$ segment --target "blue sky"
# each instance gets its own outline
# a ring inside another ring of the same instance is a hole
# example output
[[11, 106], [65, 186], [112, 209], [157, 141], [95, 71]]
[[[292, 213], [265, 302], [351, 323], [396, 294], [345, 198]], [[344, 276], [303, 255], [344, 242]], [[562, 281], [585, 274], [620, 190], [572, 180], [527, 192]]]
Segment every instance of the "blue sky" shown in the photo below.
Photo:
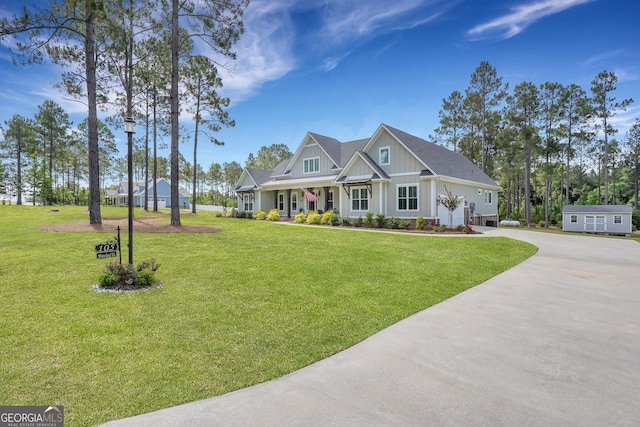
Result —
[[[636, 102], [613, 120], [622, 138], [627, 128], [640, 114], [640, 4], [637, 0], [318, 0], [253, 0], [245, 15], [245, 33], [236, 48], [238, 59], [233, 65], [233, 73], [223, 72], [224, 85], [223, 94], [233, 100], [228, 112], [236, 122], [235, 128], [223, 129], [217, 136], [226, 143], [221, 148], [202, 141], [199, 145], [199, 162], [206, 168], [213, 162], [237, 161], [243, 166], [249, 153], [256, 153], [261, 146], [284, 143], [294, 152], [308, 130], [345, 141], [371, 136], [381, 122], [426, 139], [438, 125], [438, 113], [444, 99], [454, 90], [464, 91], [475, 68], [484, 60], [488, 61], [512, 88], [525, 80], [539, 85], [548, 81], [579, 84], [589, 93], [591, 80], [602, 70], [614, 71], [619, 78], [617, 99], [634, 98]], [[0, 46], [0, 121], [4, 122], [16, 113], [32, 117], [43, 100], [54, 99], [68, 111], [76, 125], [86, 116], [85, 106], [68, 100], [52, 85], [59, 81], [59, 74], [49, 66], [13, 67], [5, 47]], [[15, 12], [19, 2], [14, 0], [0, 0], [0, 13]], [[192, 156], [192, 145], [181, 144], [181, 151], [189, 160]], [[125, 154], [123, 131], [117, 131], [121, 155]]]

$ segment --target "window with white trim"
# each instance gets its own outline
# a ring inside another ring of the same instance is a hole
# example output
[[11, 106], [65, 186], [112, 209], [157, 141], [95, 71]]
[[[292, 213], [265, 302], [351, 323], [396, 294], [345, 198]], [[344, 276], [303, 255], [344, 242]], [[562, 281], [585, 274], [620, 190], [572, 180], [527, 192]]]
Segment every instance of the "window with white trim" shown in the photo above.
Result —
[[298, 207], [297, 206], [297, 200], [298, 196], [297, 193], [292, 193], [291, 196], [291, 208], [293, 212], [297, 212]]
[[382, 165], [389, 165], [390, 163], [390, 148], [388, 147], [381, 147], [379, 150], [379, 164]]
[[614, 215], [614, 224], [621, 224], [622, 222], [622, 216], [620, 215]]
[[303, 173], [312, 173], [319, 172], [319, 157], [315, 157], [313, 158], [307, 158], [303, 160]]
[[404, 185], [397, 185], [397, 210], [400, 211], [414, 210], [418, 210], [418, 188], [417, 184], [408, 184]]
[[484, 200], [484, 204], [487, 205], [492, 205], [492, 191], [486, 190], [485, 189]]
[[283, 212], [285, 208], [284, 203], [284, 194], [279, 194], [278, 197], [278, 207], [279, 211]]
[[253, 209], [253, 204], [251, 195], [247, 194], [246, 193], [243, 197], [243, 201], [244, 211], [252, 211]]
[[366, 187], [351, 188], [351, 193], [352, 211], [368, 211], [368, 191]]
[[570, 218], [570, 222], [573, 223], [577, 223], [578, 221], [578, 216], [576, 215], [571, 215]]

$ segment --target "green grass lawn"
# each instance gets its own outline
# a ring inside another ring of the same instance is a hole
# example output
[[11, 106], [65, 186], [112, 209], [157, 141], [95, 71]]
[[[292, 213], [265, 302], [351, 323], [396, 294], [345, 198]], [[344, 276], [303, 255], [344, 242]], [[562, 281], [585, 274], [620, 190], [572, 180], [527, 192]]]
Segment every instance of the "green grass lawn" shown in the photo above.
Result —
[[[123, 294], [97, 293], [92, 289], [108, 260], [96, 260], [93, 246], [114, 236], [112, 232], [42, 232], [40, 226], [88, 219], [86, 208], [70, 207], [24, 207], [0, 205], [0, 405], [64, 405], [67, 425], [90, 425], [210, 397], [276, 378], [347, 348], [395, 322], [480, 283], [530, 257], [537, 250], [532, 245], [504, 238], [433, 237], [413, 234], [374, 233], [332, 228], [293, 226], [244, 219], [216, 218], [212, 213], [200, 212], [195, 216], [183, 211], [182, 224], [211, 224], [222, 228], [222, 232], [210, 234], [135, 234], [135, 263], [154, 257], [162, 264], [156, 275], [165, 285], [159, 289]], [[103, 208], [103, 217], [126, 217], [126, 208]]]

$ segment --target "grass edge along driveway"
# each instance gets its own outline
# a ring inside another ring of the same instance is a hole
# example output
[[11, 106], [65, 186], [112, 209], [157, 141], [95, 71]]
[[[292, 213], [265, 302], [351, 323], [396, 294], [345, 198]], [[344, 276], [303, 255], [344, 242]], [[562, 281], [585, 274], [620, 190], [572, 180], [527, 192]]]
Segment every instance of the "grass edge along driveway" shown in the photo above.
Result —
[[[161, 289], [125, 294], [99, 294], [91, 290], [107, 260], [97, 260], [92, 246], [113, 237], [112, 232], [42, 232], [41, 226], [89, 219], [85, 207], [34, 207], [0, 206], [0, 370], [3, 374], [0, 401], [4, 405], [64, 405], [67, 425], [92, 425], [218, 395], [276, 378], [343, 350], [394, 323], [480, 283], [525, 260], [537, 251], [533, 245], [501, 237], [483, 238], [435, 237], [407, 234], [353, 232], [338, 228], [288, 227], [254, 220], [217, 218], [212, 213], [182, 214], [182, 224], [217, 226], [223, 230], [218, 233], [134, 234], [135, 262], [154, 257], [162, 265], [157, 276], [166, 283]], [[104, 218], [126, 216], [126, 208], [102, 208]]]

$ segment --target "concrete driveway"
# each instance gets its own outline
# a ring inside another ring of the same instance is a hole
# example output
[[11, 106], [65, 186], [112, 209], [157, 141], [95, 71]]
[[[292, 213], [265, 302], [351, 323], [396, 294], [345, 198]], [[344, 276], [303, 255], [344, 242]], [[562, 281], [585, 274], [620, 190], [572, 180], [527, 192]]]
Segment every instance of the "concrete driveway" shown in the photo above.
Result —
[[497, 228], [486, 235], [503, 235], [530, 242], [539, 247], [539, 252], [524, 263], [465, 292], [402, 321], [340, 353], [279, 379], [217, 397], [105, 424], [112, 427], [133, 426], [366, 426], [377, 425], [400, 426], [446, 425], [457, 426], [628, 426], [640, 424], [640, 244], [630, 240], [538, 233]]

